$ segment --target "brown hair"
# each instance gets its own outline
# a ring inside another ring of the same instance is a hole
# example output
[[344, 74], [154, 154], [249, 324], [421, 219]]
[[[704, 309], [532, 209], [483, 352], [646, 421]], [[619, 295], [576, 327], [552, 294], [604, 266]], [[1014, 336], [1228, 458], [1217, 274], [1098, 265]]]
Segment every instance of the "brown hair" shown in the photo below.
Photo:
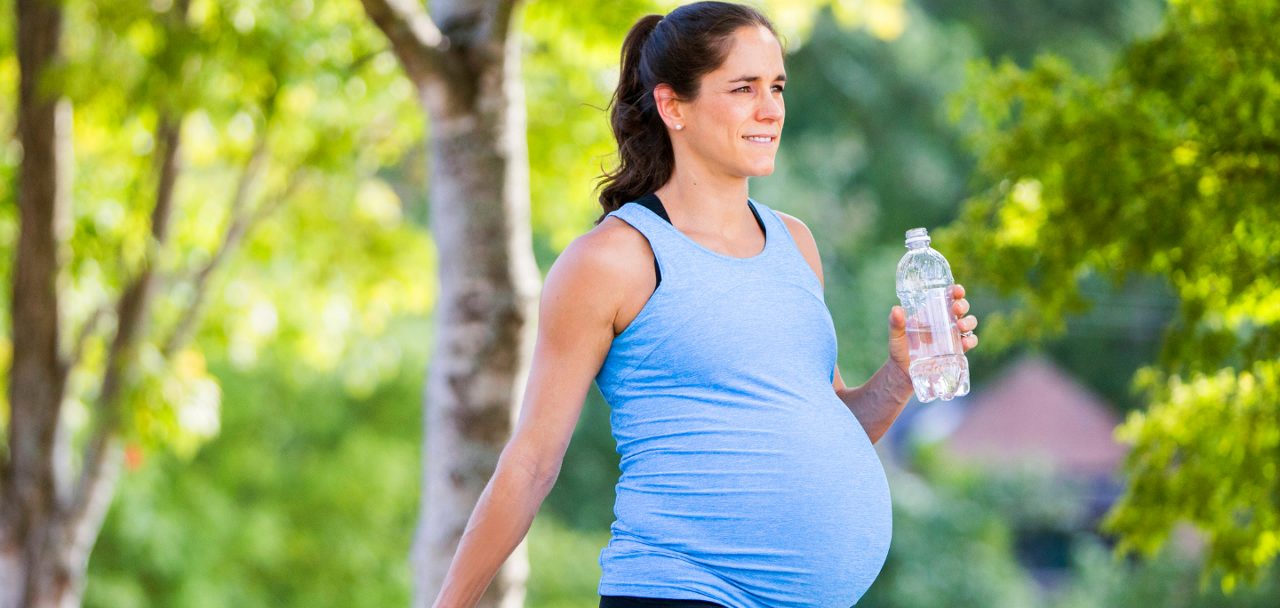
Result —
[[619, 166], [598, 179], [604, 186], [599, 198], [603, 211], [594, 223], [599, 224], [609, 212], [658, 188], [668, 181], [674, 170], [674, 156], [667, 129], [656, 108], [652, 90], [660, 83], [667, 83], [681, 100], [697, 99], [701, 77], [719, 67], [729, 53], [733, 32], [744, 26], [764, 26], [778, 38], [776, 30], [768, 18], [752, 7], [728, 2], [704, 1], [681, 6], [666, 15], [646, 15], [633, 25], [623, 42], [619, 80], [610, 103], [610, 120], [614, 137], [618, 145]]

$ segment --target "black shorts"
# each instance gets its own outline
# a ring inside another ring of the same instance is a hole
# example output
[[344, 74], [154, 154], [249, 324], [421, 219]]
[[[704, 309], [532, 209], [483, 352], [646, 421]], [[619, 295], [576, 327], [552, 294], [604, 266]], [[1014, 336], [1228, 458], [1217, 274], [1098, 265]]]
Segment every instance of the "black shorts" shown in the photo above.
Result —
[[726, 608], [720, 604], [713, 602], [701, 600], [653, 598], [648, 597], [603, 595], [600, 600], [599, 608]]

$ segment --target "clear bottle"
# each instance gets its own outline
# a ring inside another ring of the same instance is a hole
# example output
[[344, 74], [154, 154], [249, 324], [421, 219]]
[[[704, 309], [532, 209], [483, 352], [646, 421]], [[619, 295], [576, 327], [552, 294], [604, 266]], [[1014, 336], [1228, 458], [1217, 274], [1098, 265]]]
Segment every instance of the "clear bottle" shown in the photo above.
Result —
[[970, 386], [968, 364], [961, 341], [957, 320], [952, 310], [953, 298], [952, 291], [953, 279], [949, 264], [941, 254], [929, 246], [930, 239], [925, 228], [914, 228], [906, 232], [906, 246], [908, 250], [897, 265], [896, 286], [897, 294], [906, 314], [906, 332], [909, 344], [910, 372], [917, 400], [923, 404], [940, 397], [944, 401], [968, 394]]

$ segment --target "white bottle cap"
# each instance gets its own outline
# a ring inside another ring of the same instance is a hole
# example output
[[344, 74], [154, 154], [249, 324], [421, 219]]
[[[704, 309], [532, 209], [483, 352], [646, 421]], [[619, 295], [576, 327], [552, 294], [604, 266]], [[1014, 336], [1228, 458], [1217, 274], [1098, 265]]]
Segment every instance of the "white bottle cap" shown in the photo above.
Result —
[[925, 227], [916, 227], [905, 232], [906, 244], [908, 247], [914, 243], [919, 242], [923, 242], [927, 245], [931, 240]]

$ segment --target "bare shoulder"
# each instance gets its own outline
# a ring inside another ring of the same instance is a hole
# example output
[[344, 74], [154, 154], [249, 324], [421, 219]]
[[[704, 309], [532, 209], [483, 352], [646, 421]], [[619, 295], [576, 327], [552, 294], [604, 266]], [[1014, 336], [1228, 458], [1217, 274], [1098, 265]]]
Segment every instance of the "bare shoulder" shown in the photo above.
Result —
[[611, 328], [616, 324], [620, 313], [635, 296], [652, 291], [656, 277], [652, 265], [653, 254], [646, 237], [624, 221], [615, 217], [607, 217], [598, 225], [573, 240], [557, 258], [547, 276], [547, 288], [556, 283], [564, 298], [584, 304], [591, 303], [593, 320], [602, 320], [606, 315]]
[[[596, 250], [601, 253], [611, 254], [608, 259], [615, 260], [639, 256], [652, 257], [652, 252], [647, 238], [637, 229], [625, 221], [617, 217], [611, 216], [606, 218], [591, 230], [578, 237], [577, 241], [582, 241], [586, 247]], [[628, 267], [628, 260], [622, 260], [620, 265]]]
[[[653, 260], [653, 252], [646, 237], [628, 223], [615, 217], [607, 217], [597, 226], [576, 238], [560, 256], [568, 256], [572, 264], [584, 266], [587, 271], [597, 275], [597, 279], [608, 282], [615, 287], [631, 284], [644, 278], [644, 264], [636, 264], [637, 260]], [[648, 274], [651, 280], [654, 274], [650, 266]]]
[[803, 221], [789, 214], [775, 210], [789, 230], [799, 249], [815, 273], [821, 283], [825, 286], [825, 282], [823, 274], [821, 260], [816, 241], [811, 231]]

